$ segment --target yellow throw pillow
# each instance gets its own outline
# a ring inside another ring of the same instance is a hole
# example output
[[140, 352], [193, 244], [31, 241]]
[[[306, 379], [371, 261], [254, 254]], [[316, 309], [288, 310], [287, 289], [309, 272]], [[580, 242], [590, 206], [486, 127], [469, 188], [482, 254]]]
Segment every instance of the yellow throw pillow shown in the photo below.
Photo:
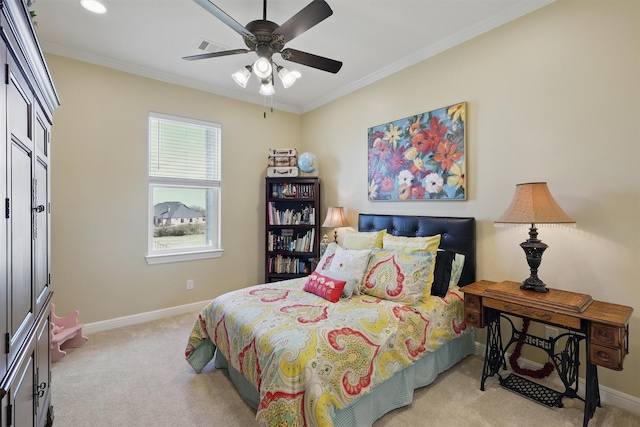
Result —
[[383, 238], [386, 234], [386, 229], [372, 232], [347, 232], [344, 237], [342, 247], [347, 249], [358, 250], [364, 249], [379, 248], [383, 248]]
[[405, 252], [432, 252], [435, 254], [439, 246], [442, 235], [438, 234], [433, 236], [417, 237], [396, 236], [389, 234], [385, 234], [383, 237], [383, 249], [393, 250], [397, 250]]

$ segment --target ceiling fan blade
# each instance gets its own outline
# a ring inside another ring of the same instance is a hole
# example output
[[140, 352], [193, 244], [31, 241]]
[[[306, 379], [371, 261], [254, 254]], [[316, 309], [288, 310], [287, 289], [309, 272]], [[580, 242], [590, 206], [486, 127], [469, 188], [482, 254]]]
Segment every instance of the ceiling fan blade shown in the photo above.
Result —
[[341, 68], [343, 64], [342, 62], [319, 56], [293, 49], [288, 48], [281, 51], [280, 53], [283, 59], [331, 73], [337, 73]]
[[245, 49], [235, 49], [233, 50], [229, 50], [209, 53], [190, 56], [183, 57], [182, 59], [190, 61], [195, 60], [205, 59], [230, 55], [247, 53], [252, 51]]
[[284, 43], [288, 42], [319, 23], [333, 14], [333, 12], [329, 5], [323, 0], [313, 0], [313, 1], [288, 20], [272, 33], [284, 36]]
[[235, 31], [243, 36], [250, 37], [256, 37], [243, 26], [223, 11], [209, 0], [193, 0], [198, 4], [206, 10], [224, 23], [230, 27]]

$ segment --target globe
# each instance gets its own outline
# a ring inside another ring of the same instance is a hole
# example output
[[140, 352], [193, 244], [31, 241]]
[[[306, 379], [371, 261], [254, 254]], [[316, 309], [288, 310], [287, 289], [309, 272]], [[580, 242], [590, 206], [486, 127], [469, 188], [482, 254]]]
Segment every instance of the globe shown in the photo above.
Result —
[[301, 171], [305, 173], [311, 173], [317, 170], [318, 160], [314, 154], [309, 152], [305, 152], [300, 155], [298, 159], [298, 166]]

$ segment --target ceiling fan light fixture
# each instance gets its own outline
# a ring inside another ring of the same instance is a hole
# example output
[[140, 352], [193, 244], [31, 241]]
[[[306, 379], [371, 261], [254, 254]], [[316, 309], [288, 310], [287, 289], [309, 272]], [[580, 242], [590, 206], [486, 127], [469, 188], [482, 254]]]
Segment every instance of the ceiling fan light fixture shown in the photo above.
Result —
[[294, 84], [297, 79], [301, 77], [301, 73], [295, 70], [291, 71], [281, 66], [277, 66], [278, 75], [280, 78], [284, 87], [284, 88], [288, 88]]
[[[276, 70], [284, 88], [289, 88], [301, 77], [301, 73], [297, 71], [291, 71], [273, 62], [273, 55], [278, 54], [285, 60], [301, 65], [336, 74], [342, 66], [342, 62], [290, 48], [285, 48], [286, 44], [332, 15], [333, 11], [325, 0], [313, 0], [309, 4], [280, 25], [267, 19], [267, 0], [263, 0], [263, 15], [262, 19], [253, 20], [244, 27], [214, 4], [214, 0], [193, 0], [204, 9], [240, 35], [248, 49], [233, 49], [210, 51], [204, 54], [187, 56], [182, 59], [190, 61], [254, 52], [258, 58], [252, 64], [232, 74], [232, 78], [243, 88], [247, 86], [251, 73], [255, 74], [260, 82], [259, 94], [266, 96], [271, 96], [275, 94], [274, 83]], [[81, 0], [85, 1], [99, 1], [97, 0]], [[271, 108], [273, 112], [273, 98]]]
[[243, 88], [246, 88], [247, 83], [251, 75], [252, 70], [251, 66], [246, 66], [232, 74], [232, 78], [233, 78], [235, 82]]
[[104, 14], [107, 10], [105, 6], [100, 2], [96, 0], [80, 0], [80, 3], [82, 7], [89, 11], [93, 13], [100, 14]]
[[270, 96], [275, 94], [275, 90], [271, 79], [263, 79], [261, 83], [259, 93], [262, 95], [266, 96]]
[[273, 68], [270, 59], [264, 56], [260, 56], [254, 63], [252, 68], [257, 77], [261, 79], [264, 79], [272, 75]]

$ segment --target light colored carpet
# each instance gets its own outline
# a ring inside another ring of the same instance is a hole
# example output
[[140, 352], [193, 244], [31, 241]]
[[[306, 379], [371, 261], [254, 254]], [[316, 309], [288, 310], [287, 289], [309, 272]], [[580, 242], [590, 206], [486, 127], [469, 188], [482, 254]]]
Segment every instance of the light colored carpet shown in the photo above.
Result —
[[[255, 426], [255, 412], [239, 396], [233, 387], [226, 372], [207, 367], [201, 374], [195, 374], [183, 357], [189, 333], [197, 315], [193, 313], [93, 334], [82, 348], [72, 349], [60, 362], [52, 364], [52, 401], [55, 416], [54, 427], [173, 426], [193, 427], [208, 426], [241, 427]], [[582, 426], [583, 406], [580, 400], [564, 399], [565, 408], [550, 409], [502, 388], [496, 378], [488, 378], [485, 392], [479, 391], [482, 357], [470, 356], [438, 378], [435, 383], [416, 392], [412, 404], [388, 414], [375, 423], [375, 427], [407, 426], [492, 427]], [[640, 417], [612, 406], [602, 405], [588, 426], [640, 427]]]

